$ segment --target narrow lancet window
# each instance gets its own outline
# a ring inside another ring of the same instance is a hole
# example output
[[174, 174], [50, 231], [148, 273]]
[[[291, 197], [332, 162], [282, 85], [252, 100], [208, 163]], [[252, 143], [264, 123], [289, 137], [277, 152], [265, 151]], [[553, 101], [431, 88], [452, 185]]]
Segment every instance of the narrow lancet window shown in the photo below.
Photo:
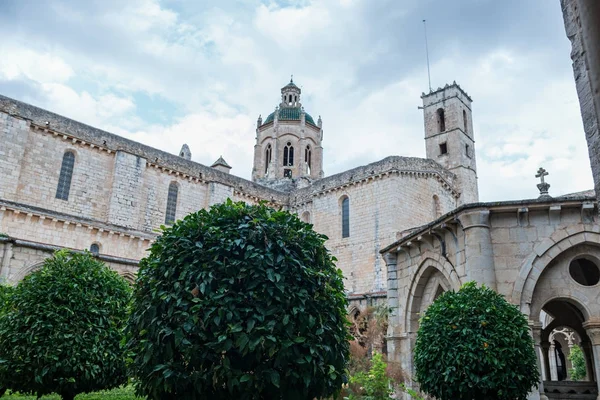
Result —
[[291, 142], [288, 142], [286, 146], [284, 147], [283, 160], [283, 166], [293, 166], [294, 160], [294, 149], [291, 144]]
[[341, 204], [342, 208], [342, 238], [346, 238], [350, 236], [349, 213], [349, 197], [344, 197]]
[[463, 110], [463, 115], [464, 131], [466, 133], [468, 132], [468, 128], [467, 114], [465, 110]]
[[440, 133], [445, 131], [446, 130], [445, 123], [445, 116], [444, 109], [440, 108], [436, 111], [437, 116], [438, 130]]
[[56, 199], [66, 200], [68, 201], [74, 165], [75, 157], [74, 152], [68, 151], [64, 153], [58, 182], [56, 194]]
[[268, 168], [271, 161], [272, 153], [272, 149], [271, 144], [268, 144], [265, 153], [265, 175], [268, 171]]
[[165, 224], [170, 225], [175, 223], [178, 192], [178, 188], [177, 183], [173, 182], [169, 185], [167, 203], [165, 220]]

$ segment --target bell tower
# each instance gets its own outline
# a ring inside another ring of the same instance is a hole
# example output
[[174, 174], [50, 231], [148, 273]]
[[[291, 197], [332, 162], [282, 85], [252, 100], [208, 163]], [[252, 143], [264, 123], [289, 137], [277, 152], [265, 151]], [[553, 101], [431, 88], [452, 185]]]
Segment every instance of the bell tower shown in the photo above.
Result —
[[478, 194], [477, 174], [471, 104], [472, 100], [466, 92], [455, 82], [421, 96], [423, 103], [426, 150], [426, 158], [433, 159], [458, 177], [458, 183], [461, 193], [459, 204], [475, 203], [479, 201]]
[[322, 163], [323, 149], [321, 144], [323, 136], [322, 121], [320, 117], [317, 122], [304, 109], [301, 103], [301, 90], [294, 82], [292, 78], [288, 84], [281, 88], [281, 101], [274, 111], [263, 121], [260, 115], [257, 121], [256, 138], [252, 176], [253, 181], [260, 181], [264, 183], [286, 179], [292, 180], [298, 178], [318, 179], [323, 177]]

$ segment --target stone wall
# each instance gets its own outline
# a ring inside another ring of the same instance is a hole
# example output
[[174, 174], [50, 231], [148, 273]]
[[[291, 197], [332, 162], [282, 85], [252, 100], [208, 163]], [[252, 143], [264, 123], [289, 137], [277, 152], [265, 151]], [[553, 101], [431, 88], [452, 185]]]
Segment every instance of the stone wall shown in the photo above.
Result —
[[[351, 296], [373, 293], [382, 294], [386, 287], [386, 269], [378, 251], [403, 235], [408, 228], [421, 225], [455, 208], [459, 200], [459, 192], [456, 187], [457, 177], [433, 160], [395, 156], [321, 179], [282, 179], [267, 187], [131, 141], [25, 104], [0, 96], [0, 155], [0, 168], [8, 177], [0, 182], [0, 231], [18, 240], [79, 250], [89, 249], [92, 242], [100, 245], [100, 255], [139, 261], [156, 235], [156, 231], [165, 221], [169, 186], [175, 184], [178, 189], [176, 208], [176, 219], [198, 210], [231, 199], [252, 204], [264, 201], [273, 206], [291, 210], [314, 224], [315, 230], [330, 237], [327, 246], [338, 259], [338, 266], [345, 272], [347, 290]], [[56, 191], [63, 156], [66, 151], [74, 152], [75, 159], [69, 200], [56, 199]], [[342, 239], [340, 198], [347, 196], [350, 202], [350, 237]]]
[[[448, 290], [457, 290], [467, 281], [474, 281], [495, 289], [508, 300], [517, 305], [542, 334], [535, 340], [547, 340], [552, 324], [547, 327], [541, 325], [543, 308], [557, 320], [560, 313], [563, 321], [573, 315], [580, 315], [573, 325], [578, 326], [578, 333], [589, 342], [585, 327], [600, 321], [600, 292], [597, 285], [584, 286], [574, 280], [569, 272], [570, 262], [578, 257], [594, 260], [600, 265], [600, 225], [597, 214], [597, 205], [594, 197], [565, 196], [564, 198], [528, 200], [517, 202], [480, 203], [463, 206], [416, 230], [382, 250], [388, 268], [387, 287], [388, 304], [392, 310], [388, 334], [388, 352], [390, 360], [399, 362], [405, 370], [412, 371], [412, 352], [420, 317], [439, 294]], [[575, 305], [571, 311], [564, 312], [562, 308], [551, 309], [553, 300]]]
[[[572, 47], [571, 56], [574, 75], [588, 147], [596, 194], [600, 200], [600, 137], [599, 128], [600, 116], [598, 111], [600, 107], [600, 96], [599, 92], [600, 88], [600, 65], [598, 58], [600, 42], [598, 37], [597, 26], [600, 22], [600, 18], [598, 15], [597, 2], [592, 1], [580, 2], [576, 0], [560, 0], [563, 13], [566, 34], [571, 42]], [[582, 28], [582, 15], [585, 19], [588, 26], [586, 30], [595, 30], [595, 35], [588, 37], [589, 42], [586, 47], [584, 40], [584, 32]], [[596, 7], [595, 13], [588, 9], [582, 14], [579, 8], [583, 4], [589, 7]], [[590, 68], [596, 71], [595, 75], [590, 75]], [[595, 79], [596, 91], [592, 88]]]

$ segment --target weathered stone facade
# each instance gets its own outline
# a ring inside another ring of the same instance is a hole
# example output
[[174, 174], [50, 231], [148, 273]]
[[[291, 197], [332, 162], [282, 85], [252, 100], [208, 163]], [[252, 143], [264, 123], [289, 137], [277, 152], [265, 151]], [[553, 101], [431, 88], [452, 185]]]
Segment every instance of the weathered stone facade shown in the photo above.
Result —
[[[427, 159], [394, 156], [332, 176], [322, 178], [322, 123], [314, 121], [300, 106], [300, 88], [291, 83], [282, 89], [282, 102], [279, 109], [294, 108], [285, 120], [280, 120], [277, 112], [257, 128], [257, 150], [253, 175], [257, 182], [251, 182], [228, 173], [230, 168], [222, 158], [209, 167], [190, 161], [190, 148], [184, 145], [179, 155], [173, 155], [82, 124], [0, 95], [0, 174], [0, 232], [8, 235], [9, 243], [13, 243], [12, 257], [2, 259], [1, 275], [14, 283], [33, 267], [18, 262], [14, 255], [26, 247], [15, 245], [24, 241], [46, 246], [35, 254], [50, 254], [47, 248], [64, 247], [82, 251], [94, 244], [99, 247], [99, 256], [121, 260], [124, 267], [118, 267], [118, 260], [110, 264], [127, 272], [144, 255], [160, 226], [185, 215], [228, 199], [254, 204], [263, 200], [274, 206], [291, 210], [328, 237], [327, 246], [338, 259], [346, 280], [345, 285], [351, 299], [362, 304], [386, 297], [386, 266], [379, 254], [380, 249], [399, 238], [403, 230], [423, 224], [452, 210], [469, 199], [478, 198], [474, 159], [468, 158], [459, 150], [464, 141], [473, 137], [453, 128], [455, 116], [461, 116], [467, 104], [470, 119], [470, 98], [456, 85], [451, 85], [423, 97], [426, 119], [429, 115], [428, 102], [446, 108], [448, 131], [442, 132], [450, 145], [448, 154]], [[349, 205], [347, 238], [342, 235], [342, 201]], [[296, 150], [294, 162], [284, 160], [284, 149], [289, 141]], [[426, 141], [441, 135], [426, 121]], [[72, 165], [65, 164], [66, 153], [72, 154]], [[68, 187], [68, 192], [59, 197], [59, 188]], [[265, 151], [268, 142], [273, 150], [268, 156]], [[285, 176], [285, 169], [292, 169], [291, 178]]]
[[[538, 350], [544, 349], [545, 358], [539, 360], [549, 382], [552, 376], [548, 355], [549, 339], [555, 329], [567, 327], [577, 333], [587, 358], [590, 380], [599, 382], [598, 369], [600, 362], [600, 341], [595, 332], [600, 328], [600, 282], [594, 277], [600, 278], [600, 226], [594, 192], [579, 195], [512, 202], [476, 203], [463, 206], [416, 230], [382, 250], [388, 269], [387, 299], [392, 312], [388, 334], [388, 354], [391, 360], [399, 362], [406, 371], [412, 371], [412, 355], [420, 316], [438, 295], [448, 290], [458, 290], [466, 281], [475, 281], [493, 288], [514, 304], [529, 318]], [[589, 281], [579, 282], [578, 262], [585, 266], [584, 273], [591, 277]], [[583, 385], [583, 390], [594, 390], [594, 384]], [[541, 397], [545, 396], [543, 383], [540, 387]], [[540, 398], [540, 393], [534, 393], [530, 398]]]

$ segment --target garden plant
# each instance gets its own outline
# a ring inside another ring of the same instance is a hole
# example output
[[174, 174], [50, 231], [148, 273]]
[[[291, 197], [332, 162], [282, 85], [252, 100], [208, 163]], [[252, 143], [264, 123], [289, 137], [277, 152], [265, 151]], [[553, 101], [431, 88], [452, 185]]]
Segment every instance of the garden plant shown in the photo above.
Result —
[[65, 400], [71, 400], [78, 394], [117, 387], [127, 382], [124, 355], [123, 336], [131, 290], [125, 280], [89, 253], [77, 254], [62, 250], [45, 260], [42, 267], [28, 275], [12, 290], [7, 308], [0, 316], [0, 386], [24, 393], [33, 393], [39, 396], [50, 393], [57, 393]]
[[301, 221], [291, 213], [272, 209], [263, 204], [254, 206], [228, 201], [189, 215], [162, 231], [162, 235], [152, 244], [149, 256], [141, 261], [134, 297], [133, 311], [128, 329], [129, 347], [133, 355], [132, 372], [136, 379], [137, 393], [150, 399], [241, 399], [271, 399], [302, 400], [327, 397], [337, 393], [344, 382], [348, 353], [347, 304], [341, 273], [324, 244], [326, 237], [313, 231], [312, 226]]
[[533, 343], [526, 318], [518, 309], [493, 290], [484, 286], [479, 287], [473, 282], [468, 282], [458, 292], [450, 291], [443, 294], [430, 306], [420, 320], [414, 355], [414, 365], [420, 390], [440, 400], [523, 400], [527, 398], [527, 394], [537, 386], [539, 375]]

